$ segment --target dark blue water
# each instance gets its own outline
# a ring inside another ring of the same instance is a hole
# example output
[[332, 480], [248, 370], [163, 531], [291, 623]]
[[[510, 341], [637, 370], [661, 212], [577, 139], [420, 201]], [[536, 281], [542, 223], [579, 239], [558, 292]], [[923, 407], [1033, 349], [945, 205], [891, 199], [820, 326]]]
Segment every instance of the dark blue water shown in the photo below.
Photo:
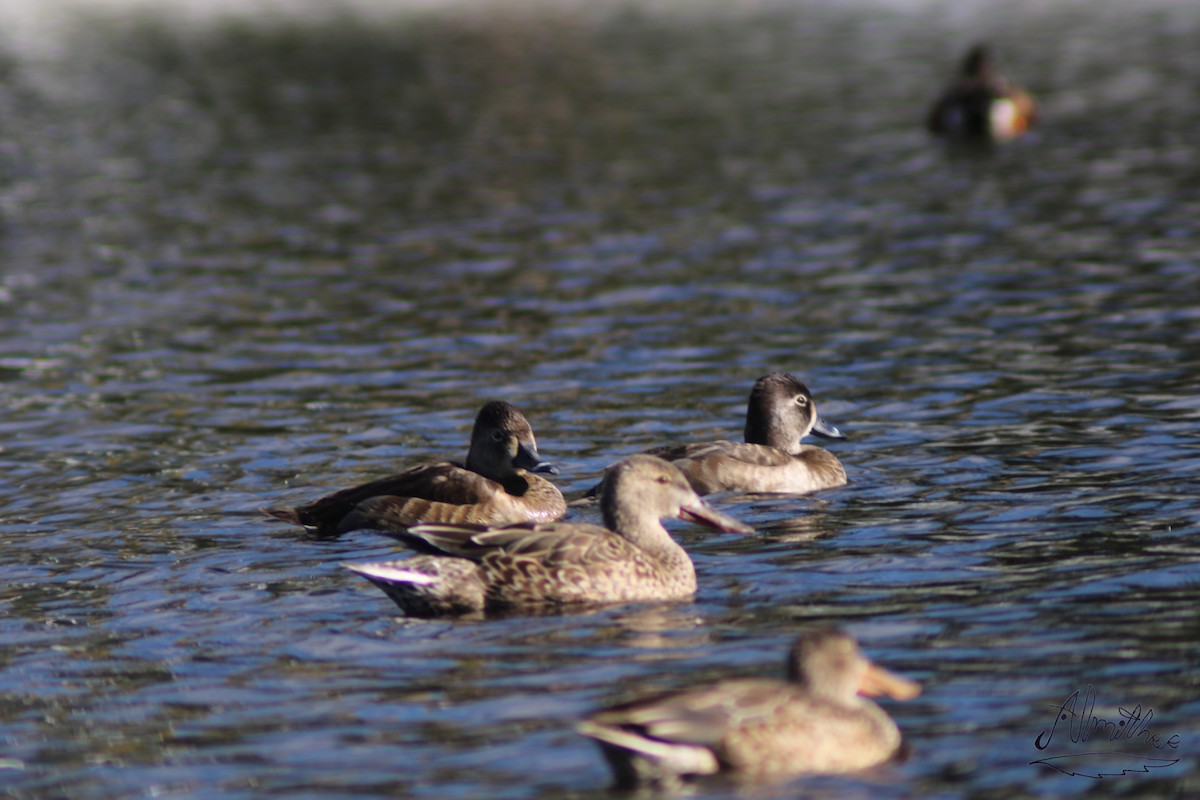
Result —
[[[851, 631], [875, 660], [924, 683], [920, 699], [888, 706], [912, 748], [908, 761], [850, 778], [817, 778], [777, 787], [701, 786], [697, 797], [1186, 797], [1198, 794], [1200, 479], [1200, 148], [1200, 8], [1168, 3], [767, 4], [739, 10], [700, 6], [379, 8], [146, 14], [120, 7], [14, 15], [0, 62], [0, 392], [0, 564], [0, 787], [15, 797], [607, 797], [608, 771], [573, 723], [594, 706], [730, 675], [779, 673], [788, 643], [805, 625], [835, 623]], [[522, 408], [568, 494], [582, 492], [615, 457], [667, 442], [739, 436], [750, 383], [775, 368], [798, 373], [849, 440], [829, 445], [848, 467], [849, 486], [807, 497], [715, 497], [719, 507], [758, 529], [752, 538], [671, 526], [696, 560], [701, 587], [694, 603], [614, 608], [570, 616], [459, 622], [403, 620], [383, 594], [338, 565], [397, 553], [394, 542], [368, 532], [318, 540], [255, 513], [430, 459], [462, 456], [477, 406], [498, 396]], [[985, 36], [1043, 105], [1036, 134], [991, 152], [948, 150], [925, 138], [919, 121], [966, 45]], [[1029, 763], [1093, 743], [1033, 746], [1064, 701], [1094, 685], [1099, 718], [1138, 706], [1173, 748], [1134, 750], [1179, 763], [1098, 782]]]

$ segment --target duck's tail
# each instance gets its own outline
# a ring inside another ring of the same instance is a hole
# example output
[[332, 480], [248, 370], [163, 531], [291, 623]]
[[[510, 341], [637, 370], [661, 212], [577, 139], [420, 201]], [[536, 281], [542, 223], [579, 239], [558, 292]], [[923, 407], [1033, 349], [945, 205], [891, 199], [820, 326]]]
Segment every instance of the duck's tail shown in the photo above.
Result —
[[477, 565], [470, 561], [453, 557], [419, 556], [417, 557], [384, 562], [342, 563], [344, 567], [369, 580], [388, 595], [408, 616], [423, 617], [458, 616], [482, 612], [486, 605], [486, 586]]
[[661, 789], [678, 789], [685, 777], [714, 774], [720, 770], [719, 762], [711, 749], [702, 745], [657, 740], [636, 730], [608, 724], [591, 719], [585, 719], [576, 726], [577, 732], [596, 740], [614, 773], [615, 789], [630, 789], [641, 787], [655, 787]]
[[264, 507], [259, 509], [262, 514], [266, 516], [299, 525], [303, 524], [296, 508], [272, 508]]

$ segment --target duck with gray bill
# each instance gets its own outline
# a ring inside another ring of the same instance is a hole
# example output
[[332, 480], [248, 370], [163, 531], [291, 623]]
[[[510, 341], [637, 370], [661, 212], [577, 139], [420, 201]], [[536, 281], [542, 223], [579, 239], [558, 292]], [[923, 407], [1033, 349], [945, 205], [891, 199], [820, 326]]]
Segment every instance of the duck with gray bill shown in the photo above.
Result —
[[379, 587], [410, 616], [456, 615], [516, 611], [540, 613], [585, 605], [689, 599], [696, 591], [696, 575], [692, 560], [661, 524], [661, 517], [676, 517], [723, 531], [747, 534], [754, 530], [708, 506], [692, 489], [683, 474], [667, 461], [647, 455], [635, 455], [618, 462], [607, 471], [601, 504], [604, 526], [578, 523], [521, 523], [495, 527], [427, 523], [412, 527], [397, 537], [426, 554], [390, 562], [344, 564]]
[[675, 463], [684, 473], [695, 490], [701, 495], [727, 491], [746, 493], [781, 493], [798, 494], [845, 485], [847, 481], [844, 466], [826, 449], [801, 443], [809, 433], [830, 439], [844, 439], [842, 432], [819, 417], [813, 396], [806, 386], [788, 373], [776, 372], [760, 377], [755, 383], [749, 396], [743, 444], [726, 440], [659, 447], [647, 452]]
[[554, 466], [540, 457], [530, 423], [518, 409], [505, 401], [491, 401], [483, 405], [476, 418], [465, 463], [441, 462], [416, 466], [404, 472], [332, 493], [308, 504], [292, 508], [265, 508], [262, 513], [327, 534], [370, 528], [393, 533], [423, 522], [494, 524], [522, 521], [553, 521], [566, 514], [565, 498], [554, 484], [534, 473], [558, 473]]

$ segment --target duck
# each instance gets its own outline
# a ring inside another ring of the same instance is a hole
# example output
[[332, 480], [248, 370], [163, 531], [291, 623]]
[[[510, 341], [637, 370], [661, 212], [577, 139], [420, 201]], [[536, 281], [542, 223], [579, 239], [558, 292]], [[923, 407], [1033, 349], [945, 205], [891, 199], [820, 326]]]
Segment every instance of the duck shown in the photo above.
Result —
[[989, 48], [983, 44], [976, 44], [965, 54], [958, 78], [944, 91], [928, 113], [927, 126], [931, 133], [956, 141], [1000, 141], [1012, 139], [1026, 132], [1034, 123], [1036, 116], [1036, 103], [1031, 95], [997, 71]]
[[871, 663], [851, 636], [838, 629], [821, 627], [799, 635], [789, 651], [786, 680], [766, 678], [735, 678], [594, 711], [576, 726], [579, 732], [597, 742], [613, 770], [617, 788], [627, 789], [645, 785], [675, 788], [696, 777], [721, 773], [742, 781], [779, 781], [807, 774], [834, 774], [856, 772], [887, 762], [901, 755], [902, 737], [897, 725], [880, 706], [865, 696], [885, 694], [899, 700], [910, 700], [921, 692], [917, 683]]
[[418, 465], [403, 472], [329, 494], [307, 504], [291, 508], [261, 508], [264, 515], [316, 530], [319, 534], [338, 534], [359, 529], [375, 529], [385, 532], [401, 531], [423, 522], [490, 524], [524, 521], [554, 521], [566, 515], [567, 507], [560, 489], [537, 473], [558, 474], [558, 468], [540, 457], [530, 423], [516, 407], [504, 400], [486, 401], [476, 416], [465, 463], [443, 462]]
[[671, 538], [660, 519], [676, 517], [727, 532], [750, 534], [754, 529], [710, 507], [696, 494], [678, 468], [663, 459], [639, 454], [621, 460], [607, 470], [600, 504], [604, 525], [562, 522], [534, 523], [526, 522], [495, 526], [452, 524], [421, 524], [409, 528], [400, 538], [424, 554], [393, 561], [343, 564], [384, 591], [408, 616], [425, 617], [523, 612], [544, 613], [585, 605], [684, 600], [694, 595], [697, 585], [694, 565], [685, 550]]
[[809, 433], [831, 439], [845, 439], [845, 434], [819, 416], [811, 391], [788, 372], [773, 372], [757, 379], [749, 395], [743, 444], [725, 440], [679, 445], [668, 445], [645, 451], [672, 462], [681, 469], [696, 492], [702, 495], [720, 492], [801, 494], [845, 485], [847, 481], [844, 467], [834, 455], [822, 448], [800, 443]]

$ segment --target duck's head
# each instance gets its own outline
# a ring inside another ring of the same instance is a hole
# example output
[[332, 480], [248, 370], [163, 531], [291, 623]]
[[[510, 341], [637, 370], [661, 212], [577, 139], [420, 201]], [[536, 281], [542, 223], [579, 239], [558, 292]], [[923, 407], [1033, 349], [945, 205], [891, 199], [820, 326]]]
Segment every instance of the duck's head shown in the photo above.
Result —
[[726, 532], [753, 533], [752, 528], [712, 508], [693, 490], [683, 473], [675, 465], [656, 456], [637, 454], [621, 460], [608, 469], [600, 491], [602, 511], [607, 525], [610, 529], [621, 531], [628, 527], [628, 520], [650, 518], [659, 519], [675, 517]]
[[558, 469], [550, 462], [542, 460], [537, 450], [536, 442], [531, 426], [523, 414], [512, 404], [499, 400], [486, 403], [480, 410], [476, 418], [467, 459], [467, 467], [488, 477], [501, 478], [518, 471], [558, 474]]
[[879, 696], [884, 694], [899, 700], [909, 700], [921, 693], [919, 684], [876, 665], [863, 655], [854, 639], [844, 632], [834, 629], [819, 629], [802, 634], [794, 644], [789, 655], [788, 668], [788, 679], [804, 686], [813, 692], [845, 704], [854, 703], [857, 695]]
[[819, 416], [811, 393], [805, 385], [787, 372], [775, 372], [759, 378], [752, 389], [749, 399], [744, 441], [754, 444], [764, 444], [790, 452], [796, 452], [802, 439], [811, 433], [828, 439], [845, 439], [845, 434]]
[[985, 80], [990, 78], [994, 73], [993, 61], [990, 50], [986, 44], [978, 43], [970, 48], [964, 57], [961, 68], [961, 74], [963, 78], [981, 79]]

